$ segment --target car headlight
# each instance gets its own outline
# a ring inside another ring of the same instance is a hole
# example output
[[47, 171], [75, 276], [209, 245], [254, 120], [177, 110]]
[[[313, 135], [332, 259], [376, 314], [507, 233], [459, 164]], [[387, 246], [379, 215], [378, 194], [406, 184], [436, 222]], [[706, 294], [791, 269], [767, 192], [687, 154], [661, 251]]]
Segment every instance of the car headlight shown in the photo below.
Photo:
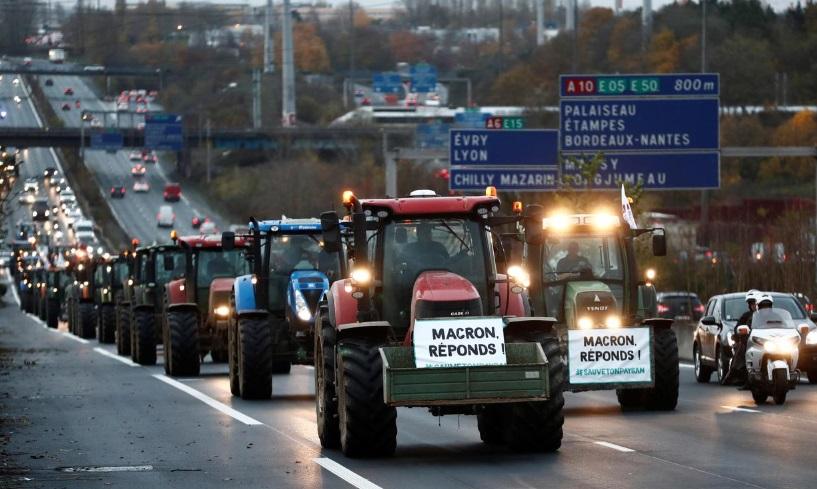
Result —
[[305, 300], [304, 296], [300, 290], [295, 290], [294, 297], [295, 295], [295, 304], [296, 314], [299, 319], [303, 321], [307, 321], [311, 320], [312, 316], [311, 312], [308, 305]]
[[214, 314], [218, 317], [222, 318], [226, 318], [228, 317], [230, 312], [230, 308], [228, 306], [224, 305], [219, 305], [221, 306], [217, 306], [214, 310]]
[[809, 345], [813, 345], [817, 344], [817, 330], [814, 330], [809, 333], [806, 338], [806, 344]]

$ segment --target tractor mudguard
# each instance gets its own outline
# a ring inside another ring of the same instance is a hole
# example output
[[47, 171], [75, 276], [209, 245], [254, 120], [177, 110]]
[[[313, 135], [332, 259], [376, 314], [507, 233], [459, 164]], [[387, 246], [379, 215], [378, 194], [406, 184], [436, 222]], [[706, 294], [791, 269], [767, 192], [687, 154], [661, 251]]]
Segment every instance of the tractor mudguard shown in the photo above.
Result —
[[167, 283], [166, 288], [167, 300], [168, 304], [180, 304], [188, 302], [187, 295], [183, 288], [185, 284], [185, 279], [178, 279]]
[[353, 298], [350, 292], [346, 292], [344, 286], [345, 280], [337, 280], [330, 286], [330, 290], [327, 298], [330, 322], [334, 326], [355, 323], [357, 322], [357, 300]]
[[553, 326], [557, 323], [557, 319], [552, 317], [507, 317], [503, 319], [505, 323], [504, 334], [506, 341], [513, 339], [520, 340], [527, 339], [533, 335], [543, 333], [549, 333], [553, 331]]
[[245, 275], [234, 278], [233, 291], [235, 303], [235, 313], [240, 316], [257, 310], [254, 285], [252, 283], [252, 275]]
[[181, 303], [171, 303], [167, 305], [167, 312], [186, 311], [192, 311], [198, 313], [198, 307], [196, 303], [190, 303], [185, 302]]
[[510, 284], [504, 275], [497, 275], [498, 281], [495, 285], [495, 291], [497, 292], [499, 300], [499, 310], [498, 314], [504, 316], [509, 316], [524, 317], [530, 314], [529, 309], [526, 305], [528, 297], [526, 292], [519, 293], [515, 293], [510, 290]]
[[250, 310], [244, 310], [237, 314], [238, 319], [242, 319], [246, 318], [251, 319], [263, 319], [269, 316], [269, 312], [267, 310], [257, 309]]
[[647, 326], [652, 326], [655, 330], [662, 329], [669, 329], [675, 320], [670, 319], [660, 318], [649, 318], [643, 320], [643, 324]]
[[350, 337], [359, 338], [363, 337], [378, 340], [387, 340], [392, 327], [388, 321], [371, 321], [369, 322], [357, 322], [341, 324], [337, 326], [337, 341]]

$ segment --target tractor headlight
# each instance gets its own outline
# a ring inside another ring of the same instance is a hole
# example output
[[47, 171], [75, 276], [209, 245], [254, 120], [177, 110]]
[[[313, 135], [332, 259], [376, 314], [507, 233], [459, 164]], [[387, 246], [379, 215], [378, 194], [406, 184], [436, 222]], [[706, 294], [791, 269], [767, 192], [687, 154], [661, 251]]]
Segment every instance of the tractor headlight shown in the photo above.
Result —
[[132, 278], [130, 280], [129, 278], [127, 282], [128, 286], [133, 286], [134, 282]]
[[58, 288], [54, 287], [53, 289], [52, 287], [52, 292], [54, 293], [58, 293]]
[[577, 322], [578, 327], [581, 329], [592, 329], [593, 327], [593, 322], [591, 318], [584, 316], [586, 317], [580, 317]]
[[301, 291], [296, 289], [294, 294], [295, 300], [295, 304], [296, 314], [299, 319], [306, 322], [312, 320], [312, 315], [308, 305]]
[[230, 312], [230, 308], [228, 306], [224, 305], [219, 305], [221, 306], [217, 306], [214, 310], [214, 314], [218, 317], [222, 318], [226, 318], [228, 317]]
[[524, 288], [528, 288], [530, 285], [530, 275], [525, 269], [518, 265], [513, 265], [507, 268], [507, 273], [512, 281]]
[[621, 318], [618, 316], [610, 316], [605, 319], [605, 326], [608, 328], [616, 329], [621, 327], [622, 325]]
[[795, 344], [792, 339], [778, 338], [771, 338], [764, 342], [764, 348], [767, 353], [774, 354], [792, 354], [795, 350]]
[[814, 330], [809, 333], [806, 338], [806, 344], [809, 345], [813, 345], [817, 344], [817, 330]]
[[359, 268], [352, 270], [351, 275], [350, 275], [355, 285], [367, 285], [371, 280], [371, 272], [366, 268]]

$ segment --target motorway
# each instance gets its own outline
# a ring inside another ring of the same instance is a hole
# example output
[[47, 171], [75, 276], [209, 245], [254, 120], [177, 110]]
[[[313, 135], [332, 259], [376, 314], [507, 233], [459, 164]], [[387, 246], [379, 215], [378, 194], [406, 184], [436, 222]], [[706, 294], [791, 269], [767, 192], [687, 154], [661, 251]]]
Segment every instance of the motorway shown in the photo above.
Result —
[[3, 451], [7, 457], [4, 476], [21, 487], [163, 487], [203, 489], [212, 487], [387, 488], [443, 487], [448, 488], [544, 487], [667, 488], [809, 487], [817, 477], [813, 449], [817, 426], [813, 408], [817, 400], [817, 387], [802, 383], [783, 406], [753, 404], [750, 394], [730, 387], [697, 384], [688, 365], [681, 369], [681, 397], [675, 413], [621, 412], [612, 391], [566, 395], [565, 439], [558, 454], [518, 454], [481, 444], [473, 416], [433, 418], [425, 410], [402, 408], [398, 411], [398, 447], [395, 456], [384, 459], [347, 459], [337, 451], [320, 449], [315, 424], [313, 377], [311, 367], [295, 367], [290, 375], [275, 375], [272, 401], [244, 401], [230, 396], [226, 365], [205, 363], [200, 377], [172, 380], [164, 376], [161, 357], [156, 367], [140, 367], [117, 355], [112, 347], [44, 328], [36, 319], [24, 315], [12, 304], [0, 310], [0, 364], [12, 367], [0, 379], [6, 433], [13, 432]]
[[[139, 239], [143, 243], [162, 242], [168, 240], [169, 230], [158, 228], [155, 217], [160, 206], [165, 204], [162, 195], [165, 185], [170, 181], [168, 177], [169, 166], [166, 155], [159, 154], [160, 164], [146, 164], [147, 174], [143, 177], [150, 185], [149, 193], [133, 193], [132, 186], [135, 179], [129, 172], [134, 164], [128, 158], [132, 147], [112, 154], [101, 150], [86, 150], [86, 164], [95, 176], [118, 221], [128, 234]], [[54, 110], [67, 127], [80, 127], [82, 110], [97, 111], [116, 111], [116, 103], [101, 101], [84, 79], [76, 76], [50, 76], [54, 86], [46, 86], [45, 81], [50, 77], [40, 76], [38, 81]], [[185, 193], [183, 185], [183, 198], [180, 202], [170, 203], [176, 214], [176, 227], [181, 235], [195, 233], [191, 224], [194, 214], [209, 218], [221, 227], [224, 222], [213, 209], [203, 201]], [[110, 187], [124, 185], [127, 190], [125, 199], [109, 199]], [[127, 127], [131, 120], [130, 116], [122, 116], [123, 127]], [[75, 92], [69, 97], [63, 93], [69, 87]], [[63, 111], [62, 106], [68, 102], [70, 111]], [[157, 106], [150, 106], [149, 110], [162, 110]], [[48, 65], [46, 61], [34, 61], [39, 64]], [[81, 101], [79, 110], [75, 105], [77, 100]], [[109, 124], [116, 124], [109, 118]]]

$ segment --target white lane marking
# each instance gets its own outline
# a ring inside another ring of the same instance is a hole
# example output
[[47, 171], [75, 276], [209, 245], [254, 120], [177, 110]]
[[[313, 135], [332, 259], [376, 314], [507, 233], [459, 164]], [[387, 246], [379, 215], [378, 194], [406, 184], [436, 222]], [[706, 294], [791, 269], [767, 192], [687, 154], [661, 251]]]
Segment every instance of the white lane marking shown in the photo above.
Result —
[[15, 302], [18, 307], [22, 304], [21, 303], [17, 290], [17, 288], [14, 284], [13, 280], [8, 284], [12, 287], [9, 287], [12, 293], [13, 298]]
[[81, 338], [78, 337], [66, 331], [62, 331], [61, 334], [66, 337], [83, 344], [88, 344], [89, 342], [88, 340]]
[[630, 452], [635, 452], [635, 450], [615, 444], [609, 442], [601, 441], [594, 441], [595, 444], [609, 448], [621, 452], [629, 453]]
[[33, 314], [29, 313], [25, 313], [30, 319], [39, 324], [47, 329], [47, 324], [43, 321], [37, 316]]
[[763, 413], [763, 411], [746, 408], [743, 408], [735, 406], [728, 406], [724, 405], [720, 408], [727, 409], [733, 411], [742, 412], [759, 413]]
[[694, 369], [694, 365], [692, 364], [683, 363], [679, 363], [679, 367], [682, 368]]
[[313, 461], [322, 467], [331, 472], [353, 486], [359, 489], [382, 489], [382, 488], [331, 459], [323, 457], [313, 459]]
[[304, 365], [304, 367], [308, 370], [314, 370], [315, 367], [311, 365]]
[[206, 395], [201, 392], [171, 378], [163, 374], [154, 374], [153, 377], [181, 391], [186, 393], [225, 414], [247, 425], [263, 425], [263, 423], [232, 408]]
[[143, 465], [139, 466], [120, 466], [86, 467], [64, 467], [57, 470], [62, 472], [138, 472], [151, 471], [155, 468], [151, 465]]
[[132, 367], [140, 367], [140, 365], [134, 362], [128, 358], [120, 356], [116, 354], [110, 352], [100, 347], [95, 347], [94, 351], [107, 357], [114, 359]]

